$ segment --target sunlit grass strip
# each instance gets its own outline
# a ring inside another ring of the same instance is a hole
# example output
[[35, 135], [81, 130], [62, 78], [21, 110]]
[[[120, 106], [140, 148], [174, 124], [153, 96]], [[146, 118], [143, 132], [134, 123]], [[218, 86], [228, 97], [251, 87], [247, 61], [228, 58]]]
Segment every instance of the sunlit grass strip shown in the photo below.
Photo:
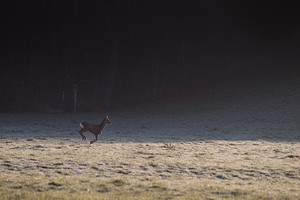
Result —
[[0, 175], [0, 195], [2, 200], [11, 199], [67, 199], [65, 200], [74, 199], [211, 199], [292, 199], [299, 199], [296, 193], [292, 194], [278, 190], [274, 190], [274, 185], [277, 189], [279, 185], [264, 184], [264, 182], [250, 183], [247, 185], [230, 185], [230, 182], [218, 183], [207, 180], [202, 182], [195, 179], [181, 181], [175, 180], [169, 180], [156, 179], [145, 181], [138, 181], [132, 178], [128, 179], [94, 178], [89, 178], [77, 176], [61, 177], [54, 178], [42, 176], [26, 176]]
[[34, 140], [2, 141], [0, 151], [0, 199], [147, 199], [293, 199], [299, 199], [300, 194], [299, 153], [299, 143], [276, 143], [261, 141], [217, 141], [181, 142], [173, 143], [174, 147], [170, 148], [161, 143], [103, 143], [92, 146], [82, 144], [71, 141], [65, 141], [60, 144], [55, 139], [40, 140]]

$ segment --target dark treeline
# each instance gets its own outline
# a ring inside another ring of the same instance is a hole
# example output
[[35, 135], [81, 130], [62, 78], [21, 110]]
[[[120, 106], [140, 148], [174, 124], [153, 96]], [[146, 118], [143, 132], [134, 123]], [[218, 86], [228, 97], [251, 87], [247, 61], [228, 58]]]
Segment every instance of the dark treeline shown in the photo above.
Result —
[[61, 1], [31, 0], [33, 1], [1, 1], [0, 63], [1, 67], [0, 111], [44, 111], [48, 108], [70, 111], [74, 110], [74, 97], [77, 110], [92, 110], [117, 105], [123, 105], [155, 99], [192, 87], [235, 79], [271, 73], [287, 68], [296, 68], [299, 63], [299, 27], [296, 7], [284, 1], [141, 1], [120, 1], [85, 1], [81, 0]]

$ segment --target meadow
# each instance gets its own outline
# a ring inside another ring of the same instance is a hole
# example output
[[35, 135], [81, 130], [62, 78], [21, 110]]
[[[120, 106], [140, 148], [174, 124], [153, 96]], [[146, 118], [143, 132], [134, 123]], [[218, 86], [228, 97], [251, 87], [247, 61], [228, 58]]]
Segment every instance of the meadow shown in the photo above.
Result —
[[290, 142], [242, 141], [224, 141], [206, 140], [194, 142], [173, 142], [168, 144], [148, 142], [101, 142], [94, 145], [84, 144], [75, 139], [35, 138], [26, 139], [0, 139], [1, 146], [0, 151], [1, 173], [0, 178], [0, 193], [1, 199], [242, 199], [299, 199], [300, 177], [300, 143]]
[[[287, 81], [281, 83], [267, 82], [251, 87], [241, 85], [233, 87], [225, 86], [192, 93], [196, 98], [176, 98], [150, 106], [140, 105], [133, 108], [119, 109], [101, 113], [53, 114], [0, 114], [0, 199], [4, 199], [156, 199], [300, 199], [300, 137], [299, 80]], [[89, 140], [93, 139], [92, 134], [86, 133], [88, 141], [82, 141], [78, 133], [80, 121], [100, 122], [107, 113], [113, 123], [106, 127], [98, 142], [90, 145]]]

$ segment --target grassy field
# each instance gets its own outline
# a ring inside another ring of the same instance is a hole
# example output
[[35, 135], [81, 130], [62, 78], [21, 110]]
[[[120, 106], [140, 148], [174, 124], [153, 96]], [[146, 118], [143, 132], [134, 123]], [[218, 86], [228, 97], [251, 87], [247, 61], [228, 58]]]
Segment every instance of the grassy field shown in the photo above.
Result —
[[[298, 76], [293, 80], [289, 77], [281, 81], [276, 78], [272, 80], [266, 79], [256, 80], [251, 84], [232, 84], [195, 91], [191, 94], [146, 106], [136, 106], [132, 108], [114, 110], [106, 113], [16, 114], [0, 114], [0, 199], [31, 199], [160, 199], [261, 199], [300, 200], [300, 81]], [[82, 141], [78, 133], [80, 121], [100, 123], [107, 113], [113, 124], [106, 127], [98, 142], [89, 146], [89, 140], [93, 139], [91, 133], [86, 133], [88, 141]]]
[[238, 141], [207, 140], [199, 141], [174, 142], [166, 144], [153, 142], [100, 142], [90, 145], [84, 143], [79, 140], [70, 138], [25, 138], [21, 139], [0, 139], [0, 195], [2, 200], [9, 199], [300, 199], [300, 142], [294, 142]]

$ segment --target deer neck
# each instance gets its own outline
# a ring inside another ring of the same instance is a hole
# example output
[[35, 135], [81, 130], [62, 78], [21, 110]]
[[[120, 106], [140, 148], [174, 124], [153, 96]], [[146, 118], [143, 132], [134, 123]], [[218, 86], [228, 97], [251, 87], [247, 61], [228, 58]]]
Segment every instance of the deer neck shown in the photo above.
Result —
[[97, 126], [99, 126], [101, 130], [103, 130], [107, 124], [106, 122], [105, 124], [105, 120], [103, 120], [100, 125]]

